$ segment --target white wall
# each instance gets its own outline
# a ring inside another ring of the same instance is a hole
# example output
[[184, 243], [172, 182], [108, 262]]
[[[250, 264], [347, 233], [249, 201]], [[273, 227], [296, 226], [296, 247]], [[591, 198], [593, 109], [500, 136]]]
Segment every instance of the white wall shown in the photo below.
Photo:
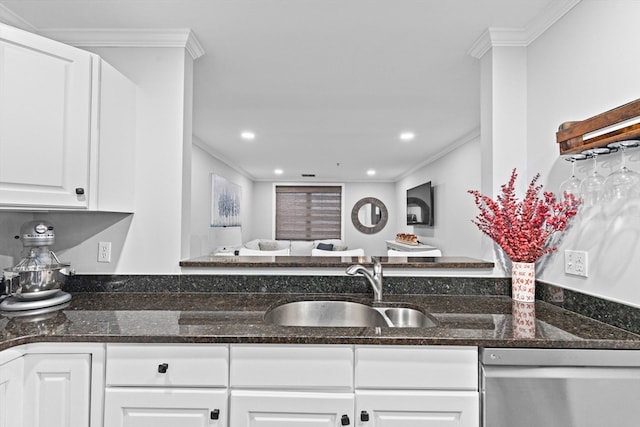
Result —
[[[401, 180], [396, 184], [394, 205], [400, 207], [395, 228], [400, 232], [413, 233], [419, 236], [420, 240], [441, 249], [444, 256], [466, 256], [483, 258], [482, 235], [471, 222], [477, 213], [473, 198], [467, 191], [473, 189], [481, 190], [481, 146], [479, 138], [475, 138]], [[434, 189], [434, 227], [406, 226], [406, 190], [430, 180]]]
[[[633, 100], [640, 97], [640, 58], [639, 52], [640, 30], [640, 2], [632, 0], [583, 0], [569, 13], [528, 47], [528, 170], [541, 172], [546, 183], [545, 189], [556, 190], [570, 172], [570, 164], [560, 158], [555, 136], [558, 126], [565, 121], [582, 120]], [[567, 233], [558, 251], [542, 268], [539, 277], [546, 282], [553, 283], [567, 288], [640, 307], [640, 287], [637, 279], [640, 272], [640, 217], [638, 206], [628, 202], [621, 206], [609, 206], [605, 209], [592, 209], [583, 211], [571, 231]], [[585, 279], [564, 274], [563, 249], [587, 250], [589, 263], [589, 278]], [[600, 172], [606, 174], [616, 166], [617, 155], [602, 156]], [[640, 149], [636, 149], [629, 166], [640, 172]]]
[[220, 175], [231, 182], [241, 186], [242, 190], [241, 209], [241, 229], [242, 241], [250, 240], [252, 233], [252, 220], [255, 211], [253, 207], [253, 181], [244, 175], [201, 148], [202, 142], [194, 137], [195, 144], [192, 151], [191, 202], [191, 258], [211, 253], [220, 246], [216, 241], [215, 235], [210, 227], [211, 211], [211, 174]]
[[[345, 215], [344, 219], [345, 223], [345, 240], [350, 248], [363, 248], [366, 255], [382, 255], [386, 256], [387, 251], [385, 240], [393, 240], [398, 231], [395, 226], [402, 207], [396, 204], [395, 191], [395, 185], [392, 183], [345, 183], [345, 205], [344, 209]], [[387, 224], [380, 232], [373, 234], [365, 234], [359, 231], [353, 224], [351, 220], [351, 213], [354, 206], [359, 200], [366, 197], [375, 197], [385, 204], [387, 208], [389, 216]]]
[[[383, 241], [393, 239], [398, 231], [395, 228], [398, 212], [395, 202], [395, 189], [393, 183], [344, 183], [344, 197], [343, 218], [345, 236], [344, 240], [350, 249], [363, 248], [367, 255], [381, 255], [386, 254], [386, 245]], [[356, 202], [365, 197], [375, 197], [382, 201], [387, 207], [389, 214], [389, 220], [386, 227], [377, 234], [363, 234], [352, 225], [351, 218], [351, 211]], [[254, 186], [254, 197], [253, 236], [248, 239], [257, 238], [273, 238], [274, 234], [273, 219], [273, 200], [274, 182], [256, 182]]]
[[[137, 84], [137, 131], [135, 189], [135, 210], [129, 231], [124, 241], [121, 253], [114, 253], [115, 271], [121, 274], [167, 274], [179, 272], [178, 261], [183, 256], [184, 244], [182, 236], [183, 220], [183, 173], [190, 160], [184, 157], [185, 143], [190, 146], [190, 141], [185, 141], [185, 127], [190, 129], [190, 117], [185, 116], [185, 104], [191, 97], [185, 93], [190, 87], [191, 76], [185, 73], [186, 50], [182, 48], [97, 48], [92, 50]], [[98, 242], [90, 240], [81, 245], [92, 256]], [[96, 273], [105, 264], [96, 266]], [[79, 260], [74, 259], [74, 263], [81, 265]]]

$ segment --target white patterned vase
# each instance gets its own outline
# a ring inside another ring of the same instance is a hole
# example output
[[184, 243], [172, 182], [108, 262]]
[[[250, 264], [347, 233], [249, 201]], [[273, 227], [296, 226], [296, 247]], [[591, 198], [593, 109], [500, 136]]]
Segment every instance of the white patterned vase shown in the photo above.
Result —
[[535, 298], [535, 263], [517, 262], [512, 262], [512, 299], [516, 301], [525, 302], [534, 302]]
[[536, 331], [535, 318], [535, 302], [526, 302], [512, 301], [513, 337], [518, 339], [535, 338]]

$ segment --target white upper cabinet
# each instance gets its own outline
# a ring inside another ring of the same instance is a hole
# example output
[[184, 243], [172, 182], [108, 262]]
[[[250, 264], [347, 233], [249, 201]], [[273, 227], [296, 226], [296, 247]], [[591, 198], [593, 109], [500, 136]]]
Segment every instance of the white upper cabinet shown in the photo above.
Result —
[[[117, 197], [106, 182], [110, 179], [109, 172], [117, 178], [117, 189], [123, 190], [121, 183], [126, 179], [128, 188], [134, 185], [122, 164], [108, 165], [117, 154], [126, 156], [124, 166], [132, 170], [133, 141], [135, 141], [135, 87], [105, 63], [97, 55], [21, 30], [0, 24], [0, 208], [17, 209], [70, 209], [121, 210], [133, 204], [131, 197], [124, 193]], [[102, 125], [113, 126], [116, 121], [121, 128], [116, 131]], [[105, 198], [100, 197], [100, 188], [104, 186]], [[112, 171], [118, 166], [118, 174]], [[115, 106], [115, 97], [120, 97]]]

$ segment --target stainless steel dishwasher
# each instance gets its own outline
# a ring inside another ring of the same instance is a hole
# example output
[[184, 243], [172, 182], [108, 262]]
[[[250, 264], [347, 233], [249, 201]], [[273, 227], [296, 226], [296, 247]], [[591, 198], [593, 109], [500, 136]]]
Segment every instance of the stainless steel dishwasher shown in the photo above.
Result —
[[640, 351], [622, 350], [495, 349], [490, 348], [481, 350], [481, 378], [483, 427], [635, 427], [640, 426]]

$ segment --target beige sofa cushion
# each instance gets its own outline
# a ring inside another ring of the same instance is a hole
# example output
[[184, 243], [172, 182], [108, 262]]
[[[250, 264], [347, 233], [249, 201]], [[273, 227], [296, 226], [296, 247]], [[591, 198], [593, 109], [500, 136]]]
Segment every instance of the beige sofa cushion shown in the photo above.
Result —
[[310, 241], [291, 241], [290, 248], [290, 256], [310, 256], [311, 252], [314, 247], [314, 242]]
[[258, 245], [260, 250], [267, 251], [271, 251], [281, 249], [283, 248], [279, 247], [279, 242], [278, 242], [274, 240], [261, 240]]
[[243, 246], [248, 249], [255, 250], [260, 250], [259, 243], [260, 243], [260, 239], [255, 239], [244, 243]]
[[[290, 241], [288, 240], [259, 239], [254, 239], [243, 244], [243, 247], [254, 250], [272, 250], [289, 249], [290, 245]], [[275, 248], [273, 249], [266, 249], [268, 248]]]

